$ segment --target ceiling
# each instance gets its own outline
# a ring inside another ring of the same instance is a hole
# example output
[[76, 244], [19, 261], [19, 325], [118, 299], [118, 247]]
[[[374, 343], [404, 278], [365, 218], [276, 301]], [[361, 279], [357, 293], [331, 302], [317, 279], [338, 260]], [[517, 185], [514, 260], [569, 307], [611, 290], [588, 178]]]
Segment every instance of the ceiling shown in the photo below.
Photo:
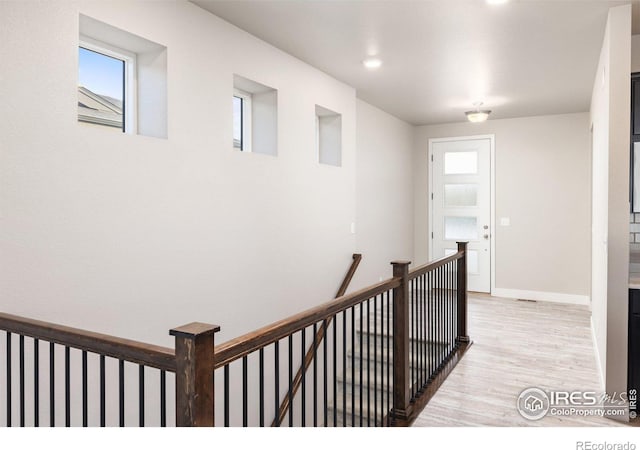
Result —
[[[379, 1], [272, 0], [191, 0], [196, 4], [267, 42], [356, 88], [358, 97], [412, 124], [432, 124], [464, 121], [464, 111], [471, 109], [474, 101], [484, 101], [484, 107], [493, 110], [493, 119], [588, 111], [606, 21], [608, 8], [631, 2], [627, 1], [512, 0], [506, 4], [490, 5], [484, 0]], [[381, 68], [372, 71], [363, 68], [362, 59], [374, 54], [384, 62]]]

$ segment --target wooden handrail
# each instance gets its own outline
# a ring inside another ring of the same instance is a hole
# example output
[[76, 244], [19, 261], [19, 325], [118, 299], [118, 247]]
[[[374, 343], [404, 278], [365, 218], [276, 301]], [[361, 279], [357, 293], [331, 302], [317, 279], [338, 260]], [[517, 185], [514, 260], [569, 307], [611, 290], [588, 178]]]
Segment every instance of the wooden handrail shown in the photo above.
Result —
[[51, 323], [22, 317], [4, 313], [0, 313], [0, 329], [5, 331], [38, 339], [127, 361], [167, 371], [175, 372], [176, 368], [175, 354], [173, 349], [121, 338]]
[[350, 284], [355, 273], [362, 259], [362, 254], [354, 253], [352, 256], [352, 263], [344, 279], [335, 296], [335, 298], [339, 298], [345, 294], [347, 289]]
[[399, 286], [400, 280], [396, 278], [392, 278], [328, 302], [267, 326], [226, 342], [215, 347], [215, 369], [220, 368], [255, 351], [314, 324], [337, 314], [368, 299]]
[[423, 265], [413, 269], [409, 271], [408, 279], [411, 280], [420, 276], [426, 273], [434, 270], [452, 261], [462, 258], [463, 252], [459, 251], [451, 255], [445, 256]]
[[[331, 316], [324, 325], [324, 323], [317, 332], [313, 342], [306, 354], [304, 359], [293, 380], [291, 397], [294, 397], [301, 385], [303, 373], [307, 371], [313, 361], [314, 355], [326, 333], [326, 328], [331, 322]], [[353, 259], [349, 269], [343, 281], [336, 294], [335, 299], [344, 295], [362, 259], [362, 254], [353, 254]], [[291, 399], [287, 394], [284, 398], [281, 404], [277, 415], [274, 419], [271, 426], [275, 426], [283, 421], [289, 408]]]

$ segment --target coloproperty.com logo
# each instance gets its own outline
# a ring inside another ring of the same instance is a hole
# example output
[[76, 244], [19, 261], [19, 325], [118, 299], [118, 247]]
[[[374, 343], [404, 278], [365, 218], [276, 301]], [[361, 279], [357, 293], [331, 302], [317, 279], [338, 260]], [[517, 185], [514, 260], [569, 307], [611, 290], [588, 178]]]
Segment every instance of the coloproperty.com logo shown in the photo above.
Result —
[[596, 416], [607, 417], [624, 416], [628, 406], [630, 418], [636, 418], [636, 392], [634, 388], [627, 393], [615, 394], [598, 393], [594, 391], [546, 391], [537, 387], [530, 387], [521, 392], [517, 400], [517, 409], [521, 416], [529, 420], [539, 420], [546, 416]]

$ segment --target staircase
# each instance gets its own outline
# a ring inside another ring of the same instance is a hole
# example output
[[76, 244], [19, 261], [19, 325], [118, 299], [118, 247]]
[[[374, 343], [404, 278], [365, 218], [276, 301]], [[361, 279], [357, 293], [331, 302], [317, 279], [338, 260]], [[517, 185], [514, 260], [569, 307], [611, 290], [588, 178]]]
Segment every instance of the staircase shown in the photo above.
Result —
[[[393, 406], [393, 343], [392, 318], [388, 316], [386, 308], [379, 304], [377, 309], [370, 314], [367, 325], [366, 316], [362, 322], [358, 318], [355, 323], [355, 344], [347, 349], [346, 366], [337, 376], [337, 403], [330, 399], [328, 426], [348, 426], [382, 426]], [[428, 370], [421, 369], [420, 358], [427, 354], [433, 361], [444, 362], [455, 343], [450, 340], [426, 336], [414, 336], [411, 332], [409, 345], [411, 349], [409, 363], [412, 384], [418, 381], [428, 382]], [[411, 305], [409, 309], [409, 323], [414, 323], [414, 314], [419, 320], [426, 319], [425, 323], [435, 323], [428, 319], [437, 316], [443, 305], [435, 302], [434, 295], [424, 295], [425, 291], [413, 290]], [[427, 305], [427, 299], [431, 299], [427, 308], [422, 310], [423, 305]], [[436, 330], [432, 330], [433, 335], [437, 335]], [[432, 372], [438, 367], [433, 367]]]

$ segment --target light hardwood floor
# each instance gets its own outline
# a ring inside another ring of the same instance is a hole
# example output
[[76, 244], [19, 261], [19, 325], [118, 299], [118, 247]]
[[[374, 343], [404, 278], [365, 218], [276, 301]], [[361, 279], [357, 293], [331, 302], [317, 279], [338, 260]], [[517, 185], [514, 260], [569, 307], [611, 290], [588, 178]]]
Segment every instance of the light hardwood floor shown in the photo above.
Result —
[[619, 421], [598, 417], [547, 417], [537, 421], [529, 421], [520, 416], [516, 408], [516, 401], [521, 391], [529, 387], [538, 387], [544, 390], [588, 390], [602, 392], [595, 357], [590, 328], [590, 313], [587, 307], [543, 302], [532, 302], [492, 297], [481, 294], [469, 294], [469, 335], [474, 343], [415, 422], [413, 426], [622, 426]]

